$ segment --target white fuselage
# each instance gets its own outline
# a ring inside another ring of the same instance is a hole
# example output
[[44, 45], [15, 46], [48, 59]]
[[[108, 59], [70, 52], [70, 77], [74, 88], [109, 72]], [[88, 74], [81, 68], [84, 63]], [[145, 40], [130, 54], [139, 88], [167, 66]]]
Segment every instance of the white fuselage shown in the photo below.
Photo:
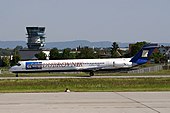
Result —
[[30, 72], [37, 71], [71, 71], [81, 71], [85, 70], [88, 71], [92, 70], [94, 71], [107, 69], [124, 68], [128, 68], [132, 67], [132, 62], [129, 62], [131, 58], [115, 58], [113, 59], [77, 59], [59, 60], [46, 60], [28, 61], [20, 61], [18, 65], [11, 67], [10, 71], [15, 72], [27, 72], [32, 71]]

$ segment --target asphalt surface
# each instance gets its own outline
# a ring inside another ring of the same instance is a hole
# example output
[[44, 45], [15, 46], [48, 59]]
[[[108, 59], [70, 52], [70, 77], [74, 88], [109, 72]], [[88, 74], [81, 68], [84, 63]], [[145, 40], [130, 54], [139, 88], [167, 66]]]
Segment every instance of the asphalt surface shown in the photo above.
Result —
[[169, 78], [170, 76], [170, 75], [146, 75], [148, 76], [145, 75], [143, 76], [93, 76], [89, 77], [91, 76], [83, 77], [69, 76], [54, 76], [40, 77], [0, 77], [0, 80], [7, 79], [50, 79], [65, 78]]
[[69, 93], [65, 92], [62, 92], [58, 93], [0, 93], [0, 113], [170, 113], [170, 92], [71, 92]]

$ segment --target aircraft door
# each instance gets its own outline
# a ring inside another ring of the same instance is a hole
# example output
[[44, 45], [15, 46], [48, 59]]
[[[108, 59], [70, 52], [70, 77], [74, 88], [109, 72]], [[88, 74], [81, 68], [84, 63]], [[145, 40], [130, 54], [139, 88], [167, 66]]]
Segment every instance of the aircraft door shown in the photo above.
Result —
[[115, 62], [113, 60], [113, 67], [115, 67]]

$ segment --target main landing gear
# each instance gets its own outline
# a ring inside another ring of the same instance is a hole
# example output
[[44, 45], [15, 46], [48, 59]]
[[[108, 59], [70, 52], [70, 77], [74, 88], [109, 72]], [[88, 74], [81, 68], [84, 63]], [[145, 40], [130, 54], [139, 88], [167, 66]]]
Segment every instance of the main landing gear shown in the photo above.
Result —
[[89, 75], [92, 76], [94, 76], [94, 71], [90, 71]]
[[16, 73], [16, 77], [18, 77], [18, 73]]

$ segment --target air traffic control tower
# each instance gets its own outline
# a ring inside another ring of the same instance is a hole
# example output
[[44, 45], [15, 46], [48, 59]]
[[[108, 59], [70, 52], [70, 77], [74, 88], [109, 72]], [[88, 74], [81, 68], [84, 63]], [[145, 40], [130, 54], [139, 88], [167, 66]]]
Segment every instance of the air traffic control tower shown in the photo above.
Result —
[[28, 39], [27, 43], [28, 49], [34, 49], [38, 50], [42, 47], [44, 47], [45, 43], [45, 38], [47, 37], [44, 37], [45, 33], [44, 34], [45, 30], [45, 27], [26, 27], [28, 37], [26, 38]]
[[45, 27], [26, 27], [27, 35], [26, 33], [27, 37], [27, 43], [28, 49], [23, 49], [19, 51], [20, 57], [21, 55], [21, 60], [37, 60], [37, 57], [36, 59], [35, 54], [42, 52], [43, 52], [47, 55], [46, 59], [49, 59], [49, 56], [50, 50], [48, 50], [42, 47], [46, 46], [45, 45], [45, 38], [47, 37], [44, 37], [45, 33], [44, 34], [45, 30]]

